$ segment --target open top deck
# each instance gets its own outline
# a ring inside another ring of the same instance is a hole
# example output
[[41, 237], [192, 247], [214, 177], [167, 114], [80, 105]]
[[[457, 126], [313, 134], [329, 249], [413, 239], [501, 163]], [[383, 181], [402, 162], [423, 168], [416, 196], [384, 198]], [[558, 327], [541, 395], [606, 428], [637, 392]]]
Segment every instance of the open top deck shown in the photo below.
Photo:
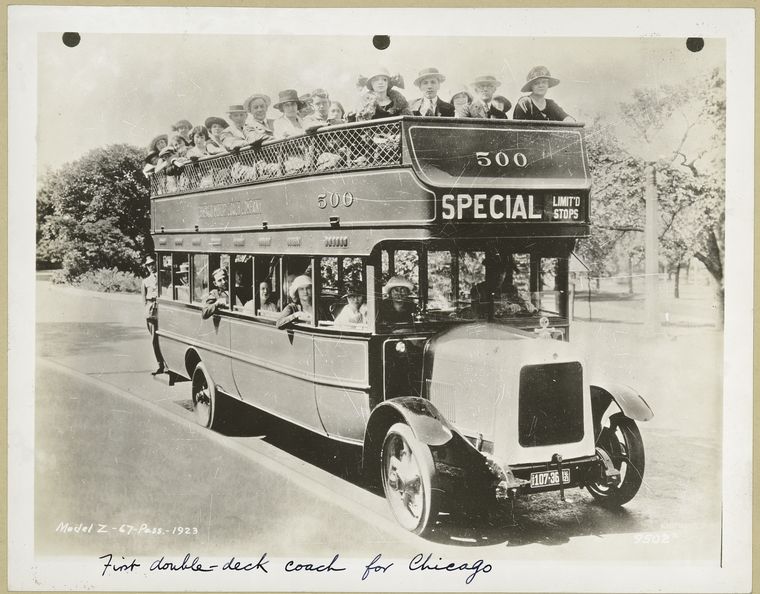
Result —
[[190, 162], [171, 176], [164, 170], [152, 176], [152, 227], [160, 249], [187, 249], [192, 245], [206, 250], [240, 248], [277, 253], [329, 253], [336, 249], [358, 254], [368, 253], [380, 239], [425, 239], [437, 237], [582, 237], [588, 234], [588, 193], [591, 185], [581, 124], [419, 117], [406, 116], [323, 128], [307, 135], [266, 143], [259, 147]]

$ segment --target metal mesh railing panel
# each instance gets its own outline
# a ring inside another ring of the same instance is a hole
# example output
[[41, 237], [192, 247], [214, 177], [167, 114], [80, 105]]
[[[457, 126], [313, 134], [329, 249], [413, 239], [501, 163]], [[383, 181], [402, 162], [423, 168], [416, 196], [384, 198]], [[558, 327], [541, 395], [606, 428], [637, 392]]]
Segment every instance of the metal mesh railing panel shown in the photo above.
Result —
[[250, 149], [195, 161], [176, 160], [174, 165], [151, 176], [151, 191], [153, 196], [191, 192], [214, 188], [224, 188], [252, 182], [273, 180], [320, 172], [343, 172], [392, 166], [401, 164], [401, 123], [397, 121], [354, 128], [329, 129], [312, 134], [296, 137], [265, 145], [256, 150]]

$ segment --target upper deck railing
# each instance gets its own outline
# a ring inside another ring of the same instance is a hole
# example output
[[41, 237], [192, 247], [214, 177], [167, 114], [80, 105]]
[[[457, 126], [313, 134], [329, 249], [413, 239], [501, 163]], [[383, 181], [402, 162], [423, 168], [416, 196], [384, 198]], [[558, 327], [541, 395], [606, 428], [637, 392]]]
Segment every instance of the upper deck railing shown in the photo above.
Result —
[[324, 172], [345, 172], [401, 165], [401, 118], [389, 118], [381, 122], [352, 124], [321, 128], [317, 132], [283, 140], [266, 142], [261, 146], [192, 161], [182, 166], [165, 169], [151, 176], [151, 192], [153, 196], [190, 193], [205, 190], [216, 189]]

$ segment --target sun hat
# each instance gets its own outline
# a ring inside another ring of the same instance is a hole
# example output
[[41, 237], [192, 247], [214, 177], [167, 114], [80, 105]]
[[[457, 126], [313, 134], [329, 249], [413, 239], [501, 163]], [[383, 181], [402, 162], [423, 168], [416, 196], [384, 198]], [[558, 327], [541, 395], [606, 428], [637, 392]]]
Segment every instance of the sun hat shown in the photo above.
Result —
[[312, 281], [310, 277], [305, 275], [301, 275], [293, 279], [288, 290], [291, 299], [295, 299], [298, 289], [308, 286], [312, 286]]
[[361, 281], [351, 281], [346, 283], [344, 293], [341, 297], [341, 300], [350, 296], [363, 296], [367, 293], [364, 285]]
[[168, 143], [168, 134], [162, 134], [153, 138], [150, 143], [148, 147], [152, 151], [158, 151], [159, 150], [156, 145], [162, 140]]
[[144, 265], [146, 266], [150, 264], [155, 264], [155, 259], [151, 256], [150, 255], [146, 257]]
[[532, 84], [538, 79], [543, 78], [547, 78], [549, 81], [549, 87], [557, 86], [560, 82], [559, 79], [552, 77], [549, 70], [544, 66], [534, 66], [529, 72], [526, 78], [526, 82], [521, 89], [521, 92], [530, 92]]
[[488, 84], [493, 85], [496, 89], [501, 85], [501, 81], [500, 81], [495, 77], [491, 75], [482, 75], [484, 76], [479, 76], [472, 82], [470, 86], [474, 87], [480, 84]]
[[391, 289], [395, 287], [403, 287], [407, 288], [410, 292], [414, 290], [414, 286], [409, 280], [402, 276], [392, 276], [387, 282], [383, 288], [383, 294], [388, 295]]
[[187, 120], [186, 119], [182, 119], [175, 123], [172, 127], [173, 130], [178, 131], [180, 127], [186, 127], [192, 129], [193, 127], [191, 123]]
[[204, 123], [204, 126], [210, 131], [211, 127], [216, 124], [222, 126], [222, 128], [227, 128], [229, 125], [227, 121], [220, 117], [213, 116], [207, 118]]
[[[395, 86], [404, 89], [404, 83], [403, 78], [399, 75], [392, 76], [387, 69], [381, 67], [373, 71], [363, 84], [368, 90], [372, 91], [372, 80], [380, 75], [388, 78], [388, 90]], [[359, 81], [360, 83], [363, 77], [360, 77]]]
[[447, 79], [437, 68], [431, 67], [430, 68], [426, 68], [420, 71], [418, 76], [414, 82], [415, 86], [420, 86], [420, 82], [424, 79], [433, 77], [438, 79], [441, 84]]
[[451, 100], [452, 102], [457, 95], [464, 94], [468, 97], [468, 102], [473, 102], [473, 96], [465, 84], [460, 86], [456, 86], [453, 91], [451, 95]]
[[283, 103], [290, 102], [296, 102], [299, 110], [304, 107], [304, 103], [299, 98], [297, 91], [293, 89], [288, 89], [279, 92], [278, 101], [273, 107], [278, 110], [282, 111], [281, 107]]
[[244, 108], [242, 105], [230, 105], [227, 111], [228, 114], [239, 113], [248, 113]]
[[259, 93], [254, 93], [245, 100], [243, 106], [246, 112], [251, 112], [251, 106], [253, 102], [257, 99], [261, 99], [265, 102], [267, 109], [271, 106], [271, 98], [267, 95]]

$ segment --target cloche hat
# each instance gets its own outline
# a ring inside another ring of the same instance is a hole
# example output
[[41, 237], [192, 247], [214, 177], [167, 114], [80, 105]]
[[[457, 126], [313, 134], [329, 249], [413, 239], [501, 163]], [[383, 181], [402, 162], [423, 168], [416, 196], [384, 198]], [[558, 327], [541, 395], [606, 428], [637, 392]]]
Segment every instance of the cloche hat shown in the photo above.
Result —
[[144, 264], [146, 266], [150, 264], [155, 264], [155, 259], [151, 256], [150, 255], [146, 257]]
[[282, 111], [281, 107], [283, 103], [290, 102], [296, 102], [299, 110], [304, 107], [304, 103], [299, 99], [297, 91], [293, 89], [288, 89], [279, 92], [278, 101], [273, 107], [278, 110]]
[[495, 77], [491, 75], [482, 75], [484, 76], [479, 76], [472, 82], [470, 86], [473, 87], [477, 86], [479, 84], [488, 84], [492, 85], [496, 88], [501, 87], [501, 82]]
[[406, 287], [410, 292], [413, 291], [414, 287], [413, 283], [404, 277], [402, 276], [392, 276], [387, 282], [383, 288], [383, 294], [388, 295], [391, 289], [395, 287]]
[[180, 127], [186, 127], [192, 129], [193, 127], [191, 123], [187, 120], [185, 119], [181, 119], [174, 124], [172, 128], [174, 130], [179, 130]]
[[453, 101], [456, 96], [461, 94], [465, 94], [468, 98], [468, 102], [473, 102], [473, 96], [466, 85], [459, 85], [454, 88], [451, 94], [451, 101]]
[[344, 293], [341, 297], [341, 299], [346, 298], [349, 296], [364, 296], [366, 293], [365, 287], [363, 283], [359, 281], [352, 281], [346, 284]]
[[379, 76], [383, 76], [389, 79], [388, 86], [389, 91], [393, 87], [404, 89], [404, 82], [403, 77], [399, 74], [391, 75], [387, 69], [382, 67], [374, 70], [367, 78], [360, 76], [357, 82], [359, 87], [365, 87], [372, 92], [372, 80]]
[[291, 299], [295, 299], [298, 289], [308, 286], [312, 286], [312, 281], [310, 277], [305, 275], [300, 275], [295, 278], [291, 283], [288, 292], [291, 298]]
[[246, 111], [246, 112], [250, 112], [252, 103], [257, 99], [262, 99], [265, 103], [268, 109], [271, 105], [271, 98], [267, 95], [259, 93], [254, 93], [245, 100], [243, 105]]
[[226, 128], [229, 126], [228, 122], [224, 119], [220, 117], [213, 116], [207, 118], [204, 123], [205, 127], [210, 131], [212, 126], [216, 124], [221, 126], [222, 128]]
[[447, 79], [437, 68], [431, 67], [430, 68], [426, 68], [420, 71], [418, 76], [414, 82], [415, 86], [420, 86], [420, 82], [424, 79], [433, 77], [438, 79], [441, 84]]
[[521, 89], [521, 92], [530, 92], [532, 84], [538, 79], [543, 78], [547, 78], [549, 82], [549, 87], [557, 86], [560, 82], [560, 80], [551, 76], [550, 71], [544, 66], [534, 66], [529, 72], [526, 78], [526, 82]]

